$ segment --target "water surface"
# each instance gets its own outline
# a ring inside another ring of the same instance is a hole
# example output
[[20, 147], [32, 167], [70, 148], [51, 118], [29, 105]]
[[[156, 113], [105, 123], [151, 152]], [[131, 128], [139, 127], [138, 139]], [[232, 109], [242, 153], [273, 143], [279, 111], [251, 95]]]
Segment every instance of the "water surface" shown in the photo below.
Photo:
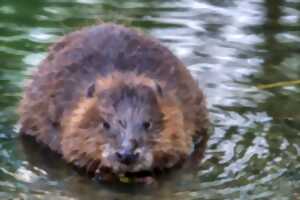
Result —
[[[1, 0], [0, 5], [0, 199], [56, 199], [60, 200], [119, 199], [143, 200], [160, 199], [201, 200], [244, 199], [300, 199], [300, 86], [295, 84], [267, 89], [258, 89], [257, 85], [300, 79], [300, 3], [296, 0], [202, 0], [160, 0], [112, 0]], [[16, 123], [17, 119], [16, 106], [20, 98], [22, 87], [38, 64], [45, 56], [48, 46], [64, 34], [83, 26], [93, 24], [100, 20], [116, 22], [138, 28], [159, 39], [184, 61], [206, 94], [213, 128], [204, 160], [196, 173], [182, 173], [180, 178], [167, 180], [158, 188], [143, 188], [131, 186], [98, 184], [84, 176], [81, 176], [57, 157], [33, 144], [25, 149], [18, 137]]]

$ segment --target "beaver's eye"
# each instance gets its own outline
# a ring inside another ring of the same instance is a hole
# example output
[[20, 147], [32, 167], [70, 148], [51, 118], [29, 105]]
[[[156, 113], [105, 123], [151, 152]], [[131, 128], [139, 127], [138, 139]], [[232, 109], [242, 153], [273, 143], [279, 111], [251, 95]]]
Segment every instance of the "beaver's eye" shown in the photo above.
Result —
[[151, 122], [147, 121], [144, 121], [142, 125], [145, 130], [149, 130], [150, 129], [152, 125]]
[[109, 130], [110, 128], [110, 124], [108, 122], [104, 121], [103, 124], [102, 124], [104, 129]]

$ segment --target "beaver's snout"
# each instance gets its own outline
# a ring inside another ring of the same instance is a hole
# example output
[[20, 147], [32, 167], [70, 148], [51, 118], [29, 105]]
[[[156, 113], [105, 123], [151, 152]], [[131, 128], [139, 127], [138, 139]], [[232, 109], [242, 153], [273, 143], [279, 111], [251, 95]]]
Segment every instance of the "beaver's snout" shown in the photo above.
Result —
[[136, 153], [132, 151], [125, 150], [121, 150], [121, 151], [116, 152], [116, 156], [119, 162], [123, 163], [121, 164], [129, 165], [134, 163], [138, 160], [140, 155], [139, 154], [138, 152]]
[[135, 139], [129, 138], [127, 134], [127, 137], [124, 137], [121, 146], [117, 152], [115, 154], [118, 161], [123, 164], [128, 165], [135, 163], [139, 158], [140, 157], [139, 152], [137, 152], [135, 151], [138, 145], [138, 141]]

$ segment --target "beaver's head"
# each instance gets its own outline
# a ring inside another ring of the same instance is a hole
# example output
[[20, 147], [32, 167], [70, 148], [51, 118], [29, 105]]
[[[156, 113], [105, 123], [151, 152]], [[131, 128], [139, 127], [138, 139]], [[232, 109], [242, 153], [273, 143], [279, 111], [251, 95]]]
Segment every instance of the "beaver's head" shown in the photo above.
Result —
[[182, 111], [174, 95], [165, 92], [162, 86], [150, 79], [143, 76], [137, 76], [133, 74], [122, 74], [116, 73], [110, 76], [99, 77], [95, 84], [86, 89], [82, 99], [74, 110], [70, 115], [65, 117], [64, 128], [62, 135], [62, 151], [65, 158], [79, 166], [85, 168], [89, 171], [99, 171], [108, 170], [113, 173], [119, 175], [127, 172], [132, 173], [157, 169], [169, 168], [175, 166], [191, 152], [192, 146], [192, 138], [185, 131]]

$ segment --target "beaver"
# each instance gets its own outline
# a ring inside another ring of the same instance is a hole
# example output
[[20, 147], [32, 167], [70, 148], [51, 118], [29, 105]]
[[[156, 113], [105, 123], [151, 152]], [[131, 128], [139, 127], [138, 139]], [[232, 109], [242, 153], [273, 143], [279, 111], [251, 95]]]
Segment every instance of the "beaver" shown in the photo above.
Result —
[[105, 23], [83, 28], [68, 34], [49, 48], [48, 56], [44, 59], [26, 87], [19, 107], [21, 134], [30, 136], [59, 154], [68, 162], [91, 173], [104, 176], [108, 173], [118, 176], [128, 173], [138, 173], [144, 171], [164, 170], [182, 165], [195, 149], [195, 145], [207, 136], [207, 131], [209, 124], [205, 96], [182, 62], [157, 40], [145, 35], [137, 30], [114, 24]]

